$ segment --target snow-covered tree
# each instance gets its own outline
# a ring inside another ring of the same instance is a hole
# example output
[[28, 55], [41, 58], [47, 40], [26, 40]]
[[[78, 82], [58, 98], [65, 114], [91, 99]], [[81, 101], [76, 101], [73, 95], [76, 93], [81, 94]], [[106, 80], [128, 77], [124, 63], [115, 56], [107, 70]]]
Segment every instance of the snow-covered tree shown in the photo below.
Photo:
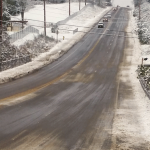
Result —
[[[3, 21], [8, 21], [12, 18], [11, 17], [10, 14], [6, 11], [4, 11], [3, 14]], [[4, 22], [4, 23], [5, 23], [6, 22]]]
[[18, 1], [16, 0], [6, 0], [8, 11], [11, 15], [15, 15], [20, 13], [20, 6]]
[[[6, 0], [3, 0], [3, 4], [2, 2], [3, 6], [2, 14], [3, 18], [3, 21], [7, 21], [11, 19], [11, 17], [9, 13], [8, 14], [8, 10]], [[3, 24], [8, 24], [5, 22], [3, 22]]]

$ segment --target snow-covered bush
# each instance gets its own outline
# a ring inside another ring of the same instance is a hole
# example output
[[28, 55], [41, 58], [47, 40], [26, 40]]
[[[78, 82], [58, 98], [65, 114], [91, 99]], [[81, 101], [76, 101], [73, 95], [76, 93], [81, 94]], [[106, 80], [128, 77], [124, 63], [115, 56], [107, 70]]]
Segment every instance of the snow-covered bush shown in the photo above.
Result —
[[1, 44], [0, 42], [0, 71], [6, 70], [7, 69], [12, 68], [16, 66], [21, 65], [25, 63], [30, 62], [32, 58], [38, 56], [39, 54], [47, 51], [54, 46], [56, 42], [53, 38], [47, 37], [46, 38], [42, 35], [40, 35], [37, 37], [32, 41], [28, 41], [23, 45], [19, 47], [19, 48], [15, 46], [10, 44], [9, 39], [9, 37], [7, 33], [5, 32], [3, 32], [3, 40]]
[[[3, 24], [8, 24], [7, 20], [8, 21], [11, 20], [11, 16], [10, 15], [7, 11], [3, 11], [3, 15], [2, 13], [3, 17], [3, 22], [4, 20]], [[6, 22], [5, 23], [5, 21], [6, 21]]]
[[147, 26], [147, 24], [140, 22], [138, 24], [138, 33], [140, 41], [142, 44], [149, 44], [150, 42], [150, 34], [149, 30]]
[[42, 34], [37, 37], [35, 37], [33, 41], [31, 40], [32, 41], [27, 41], [24, 45], [19, 47], [20, 51], [23, 53], [25, 51], [29, 53], [34, 57], [39, 55], [39, 54], [47, 51], [52, 47], [54, 46], [56, 42], [53, 38], [49, 37], [47, 37], [45, 38]]

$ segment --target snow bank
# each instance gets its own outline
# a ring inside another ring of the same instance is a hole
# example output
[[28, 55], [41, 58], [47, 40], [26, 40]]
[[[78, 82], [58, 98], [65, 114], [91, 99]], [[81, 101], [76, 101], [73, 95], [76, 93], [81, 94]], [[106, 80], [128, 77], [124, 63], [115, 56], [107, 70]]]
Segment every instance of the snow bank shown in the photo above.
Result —
[[[147, 31], [148, 32], [142, 35], [146, 37], [146, 38], [150, 37], [150, 32], [149, 34], [150, 29], [150, 25], [148, 24], [150, 24], [149, 20], [150, 18], [149, 14], [150, 8], [150, 3], [145, 0], [142, 0], [141, 7], [141, 21], [143, 25], [144, 26], [140, 29], [143, 30], [145, 30], [146, 28]], [[141, 61], [143, 57], [144, 58], [148, 58], [148, 60], [143, 62], [145, 63], [143, 64], [150, 64], [150, 45], [140, 45], [140, 44], [139, 42], [138, 48], [140, 52], [140, 56], [139, 57]], [[136, 31], [138, 28], [137, 23], [138, 25], [138, 17], [139, 9], [140, 8], [136, 7], [134, 13], [137, 16], [134, 19], [134, 24], [136, 25], [136, 29], [135, 27]]]
[[[0, 83], [8, 82], [9, 81], [19, 78], [32, 72], [35, 70], [39, 69], [47, 64], [48, 64], [54, 61], [64, 54], [65, 53], [85, 35], [87, 33], [79, 32], [74, 35], [68, 40], [63, 41], [59, 43], [47, 52], [42, 54], [36, 58], [31, 62], [21, 66], [11, 69], [4, 71], [0, 73]], [[78, 20], [78, 16], [75, 18], [70, 19], [70, 22], [76, 24], [78, 24], [79, 21], [82, 25], [86, 26], [91, 27], [97, 22], [98, 22], [101, 17], [107, 12], [111, 9], [110, 7], [105, 9], [90, 5], [92, 6], [90, 8], [89, 6], [86, 10], [79, 14], [80, 16], [80, 20]], [[79, 30], [86, 32], [90, 31], [90, 28], [83, 28]]]
[[35, 33], [31, 33], [29, 34], [23, 38], [18, 40], [12, 44], [14, 45], [19, 47], [19, 46], [24, 44], [25, 43], [30, 40], [35, 40], [33, 39], [39, 35]]
[[[125, 49], [124, 54], [124, 60], [121, 66], [120, 65], [119, 81], [118, 85], [120, 88], [119, 87], [119, 92], [118, 99], [116, 103], [117, 106], [113, 125], [113, 130], [112, 134], [113, 134], [114, 149], [117, 150], [125, 149], [138, 150], [146, 150], [150, 149], [150, 102], [148, 98], [145, 94], [142, 88], [138, 79], [137, 78], [137, 72], [136, 74], [137, 66], [142, 63], [141, 62], [141, 53], [140, 44], [138, 38], [133, 38], [135, 39], [128, 39]], [[134, 30], [137, 25], [136, 22], [135, 17], [134, 19], [131, 12], [130, 14], [130, 19], [127, 31], [129, 32]], [[133, 37], [134, 37], [138, 36], [133, 32]]]

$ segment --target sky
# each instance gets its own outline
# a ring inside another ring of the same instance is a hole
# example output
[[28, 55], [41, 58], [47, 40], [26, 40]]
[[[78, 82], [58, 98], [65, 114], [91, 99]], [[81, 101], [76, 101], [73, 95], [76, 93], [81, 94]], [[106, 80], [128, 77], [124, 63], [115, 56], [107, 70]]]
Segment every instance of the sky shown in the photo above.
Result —
[[134, 7], [133, 4], [133, 0], [112, 0], [114, 6], [117, 6], [118, 5], [122, 7], [126, 7], [128, 5], [133, 8]]

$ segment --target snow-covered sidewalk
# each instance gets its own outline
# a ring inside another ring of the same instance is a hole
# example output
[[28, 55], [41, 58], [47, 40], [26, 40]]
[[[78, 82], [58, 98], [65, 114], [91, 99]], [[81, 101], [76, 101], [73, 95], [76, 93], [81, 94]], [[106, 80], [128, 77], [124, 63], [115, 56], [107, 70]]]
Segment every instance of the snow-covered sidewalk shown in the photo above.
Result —
[[[97, 6], [89, 5], [84, 10], [83, 12], [82, 9], [80, 13], [79, 13], [74, 17], [70, 16], [70, 17], [66, 23], [67, 24], [72, 24], [72, 23], [79, 26], [80, 25], [82, 25], [82, 28], [79, 28], [80, 31], [84, 31], [82, 32], [78, 32], [75, 34], [74, 35], [69, 33], [68, 39], [65, 40], [60, 42], [55, 46], [47, 52], [42, 54], [36, 58], [31, 62], [21, 66], [11, 69], [4, 71], [0, 73], [0, 83], [8, 82], [21, 77], [30, 73], [37, 69], [38, 69], [54, 61], [64, 54], [67, 51], [76, 43], [86, 34], [86, 32], [90, 31], [90, 28], [84, 28], [84, 26], [87, 27], [93, 27], [94, 24], [99, 21], [100, 18], [111, 9], [111, 7], [105, 8], [101, 8]], [[70, 26], [63, 26], [63, 28], [67, 28], [72, 29], [72, 27]]]
[[[144, 92], [137, 77], [137, 72], [136, 74], [137, 67], [141, 62], [141, 53], [140, 44], [138, 38], [133, 38], [135, 39], [130, 38], [126, 43], [124, 55], [123, 62], [120, 67], [120, 72], [118, 76], [118, 94], [116, 97], [116, 111], [113, 126], [113, 146], [112, 148], [116, 150], [149, 150], [150, 148], [150, 101]], [[132, 31], [136, 28], [136, 24], [135, 17], [134, 19], [131, 12], [130, 15], [130, 19], [127, 31]], [[133, 34], [132, 36], [136, 37], [137, 35]]]

